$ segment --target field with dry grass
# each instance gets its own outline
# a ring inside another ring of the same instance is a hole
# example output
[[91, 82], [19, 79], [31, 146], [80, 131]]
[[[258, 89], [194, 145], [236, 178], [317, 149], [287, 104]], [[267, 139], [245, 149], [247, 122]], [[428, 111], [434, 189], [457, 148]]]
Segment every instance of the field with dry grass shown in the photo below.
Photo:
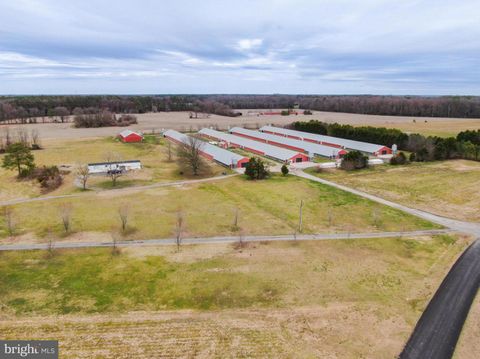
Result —
[[[199, 176], [192, 176], [189, 170], [176, 161], [176, 146], [171, 144], [172, 161], [168, 160], [168, 141], [160, 137], [149, 136], [147, 141], [143, 143], [123, 143], [112, 137], [92, 139], [48, 140], [43, 142], [43, 150], [33, 151], [36, 166], [67, 166], [72, 173], [64, 175], [64, 182], [61, 187], [47, 195], [59, 195], [80, 192], [74, 184], [75, 175], [74, 171], [77, 164], [83, 164], [99, 162], [104, 162], [109, 154], [116, 154], [121, 160], [141, 160], [143, 167], [142, 171], [133, 172], [121, 177], [118, 181], [117, 187], [126, 187], [183, 180], [202, 178], [219, 175], [224, 172], [230, 173], [229, 169], [216, 164], [210, 161], [204, 161], [205, 165]], [[28, 180], [17, 181], [15, 172], [0, 168], [0, 201], [42, 196], [41, 188], [36, 181]], [[87, 186], [94, 188], [111, 188], [111, 183], [110, 179], [102, 175], [90, 176]]]
[[109, 249], [63, 250], [50, 257], [44, 252], [3, 252], [0, 264], [0, 330], [4, 338], [28, 337], [58, 339], [62, 354], [69, 357], [140, 358], [163, 357], [258, 357], [393, 358], [398, 354], [427, 302], [458, 255], [471, 242], [467, 238], [452, 236], [438, 236], [418, 239], [385, 239], [307, 242], [270, 242], [250, 244], [240, 249], [227, 245], [184, 246], [178, 254], [173, 247], [143, 248], [128, 248], [113, 257]]
[[480, 343], [478, 339], [480, 335], [480, 297], [477, 292], [477, 296], [471, 307], [466, 321], [462, 330], [462, 332], [455, 351], [454, 359], [475, 359], [478, 357], [478, 353], [480, 353]]
[[[183, 131], [195, 131], [204, 127], [217, 127], [224, 130], [234, 126], [242, 126], [254, 128], [268, 124], [279, 125], [286, 125], [296, 121], [307, 121], [312, 119], [332, 123], [350, 124], [354, 126], [362, 126], [366, 125], [400, 129], [407, 132], [420, 133], [425, 135], [454, 136], [459, 132], [468, 129], [480, 129], [480, 119], [450, 118], [437, 118], [433, 117], [421, 118], [402, 116], [383, 116], [313, 111], [313, 115], [302, 115], [304, 114], [286, 116], [276, 115], [248, 115], [249, 110], [241, 109], [243, 115], [238, 117], [229, 117], [214, 115], [202, 118], [190, 119], [188, 112], [165, 112], [137, 114], [138, 124], [130, 126], [129, 128], [142, 131], [146, 133], [157, 132], [171, 128]], [[13, 131], [16, 127], [24, 127], [28, 129], [38, 129], [41, 139], [69, 139], [114, 136], [125, 128], [122, 127], [86, 128], [73, 128], [71, 123], [39, 123], [26, 125], [10, 126]]]
[[480, 221], [480, 194], [477, 187], [480, 182], [480, 163], [466, 160], [450, 160], [441, 162], [423, 163], [412, 163], [405, 166], [392, 166], [388, 165], [372, 167], [366, 170], [348, 172], [337, 170], [325, 170], [318, 174], [313, 168], [310, 173], [326, 179], [356, 188], [405, 205], [417, 208], [440, 215], [461, 220]]
[[[138, 190], [133, 188], [122, 191], [87, 192], [77, 197], [17, 204], [13, 206], [15, 219], [17, 223], [17, 235], [13, 242], [34, 238], [43, 242], [48, 233], [67, 239], [80, 232], [108, 233], [119, 229], [120, 222], [118, 210], [121, 205], [128, 204], [129, 212], [128, 226], [123, 238], [131, 239], [168, 238], [173, 236], [178, 211], [184, 215], [184, 237], [195, 237], [248, 234], [263, 235], [286, 234], [294, 233], [298, 227], [298, 213], [300, 201], [304, 200], [303, 215], [303, 233], [341, 232], [402, 231], [439, 228], [434, 224], [392, 208], [380, 205], [346, 192], [318, 183], [291, 176], [274, 175], [266, 181], [250, 181], [242, 176], [233, 177], [212, 182], [191, 184], [179, 186]], [[61, 210], [63, 204], [71, 205], [71, 232], [64, 234], [62, 225]], [[0, 237], [4, 237], [3, 241], [13, 241], [8, 236], [0, 216]], [[238, 226], [234, 227], [234, 218], [237, 210], [239, 214]]]

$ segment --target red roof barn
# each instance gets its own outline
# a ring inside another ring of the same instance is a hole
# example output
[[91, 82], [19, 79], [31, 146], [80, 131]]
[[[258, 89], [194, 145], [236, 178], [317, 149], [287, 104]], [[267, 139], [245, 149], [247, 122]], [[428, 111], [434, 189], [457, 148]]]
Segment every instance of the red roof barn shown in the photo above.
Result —
[[142, 142], [143, 138], [143, 136], [141, 133], [135, 132], [127, 129], [120, 132], [120, 134], [116, 137], [120, 138], [121, 141], [127, 143]]

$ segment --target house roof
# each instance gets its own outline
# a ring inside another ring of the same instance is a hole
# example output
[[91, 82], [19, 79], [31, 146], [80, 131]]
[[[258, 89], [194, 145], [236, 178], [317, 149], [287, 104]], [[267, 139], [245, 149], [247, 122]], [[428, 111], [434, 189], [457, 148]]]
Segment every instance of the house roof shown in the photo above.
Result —
[[260, 142], [242, 137], [218, 131], [211, 129], [205, 128], [201, 130], [198, 133], [208, 136], [230, 143], [237, 145], [237, 146], [249, 148], [260, 152], [269, 157], [277, 159], [282, 161], [286, 161], [298, 155], [300, 153], [294, 151]]
[[88, 166], [106, 165], [115, 165], [120, 164], [137, 163], [141, 163], [141, 161], [139, 160], [127, 160], [125, 161], [117, 161], [107, 162], [93, 163], [89, 163]]
[[285, 145], [294, 147], [299, 148], [306, 152], [310, 154], [323, 156], [326, 157], [337, 157], [340, 151], [345, 152], [345, 151], [334, 147], [298, 140], [276, 135], [274, 135], [257, 131], [254, 131], [239, 127], [235, 127], [231, 129], [230, 128], [230, 132], [235, 134], [235, 133], [253, 137], [270, 142], [274, 142]]
[[[234, 165], [240, 161], [246, 159], [246, 157], [240, 155], [222, 148], [216, 146], [203, 141], [201, 141], [202, 143], [200, 151], [210, 156], [215, 160], [227, 166]], [[187, 144], [188, 136], [177, 131], [173, 130], [168, 130], [163, 133], [165, 137], [166, 136]]]
[[363, 152], [370, 153], [374, 153], [379, 151], [387, 146], [358, 141], [335, 137], [310, 133], [283, 128], [271, 126], [264, 126], [260, 128], [260, 131], [264, 131], [273, 132], [277, 134], [295, 136], [301, 138], [302, 140], [306, 139], [338, 145], [348, 149], [357, 150]]
[[127, 129], [124, 130], [119, 133], [119, 136], [124, 137], [124, 138], [130, 136], [128, 135], [134, 134], [142, 137], [143, 135], [141, 133], [137, 132]]

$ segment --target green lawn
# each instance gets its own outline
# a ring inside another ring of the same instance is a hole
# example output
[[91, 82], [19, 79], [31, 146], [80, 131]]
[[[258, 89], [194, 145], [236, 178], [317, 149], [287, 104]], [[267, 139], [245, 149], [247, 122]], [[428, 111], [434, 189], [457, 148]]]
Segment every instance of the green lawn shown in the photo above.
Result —
[[[439, 228], [432, 223], [331, 187], [296, 177], [276, 175], [269, 179], [262, 181], [249, 181], [242, 177], [234, 177], [210, 183], [173, 187], [157, 188], [138, 191], [93, 193], [89, 192], [80, 197], [27, 203], [14, 206], [14, 214], [19, 234], [31, 232], [41, 237], [51, 231], [60, 236], [62, 232], [60, 205], [67, 202], [73, 206], [72, 219], [72, 230], [76, 232], [110, 232], [119, 228], [118, 208], [123, 204], [129, 204], [129, 238], [143, 239], [171, 237], [173, 234], [177, 213], [182, 211], [186, 222], [184, 236], [206, 236], [225, 235], [238, 233], [233, 226], [234, 215], [238, 208], [240, 218], [239, 225], [245, 234], [273, 235], [294, 233], [298, 226], [300, 201], [304, 200], [303, 215], [303, 228], [305, 233], [334, 232], [391, 231]], [[6, 231], [0, 219], [0, 236], [6, 236]]]
[[[226, 308], [310, 306], [353, 301], [361, 305], [384, 305], [412, 322], [423, 307], [453, 259], [466, 244], [455, 237], [445, 235], [421, 240], [405, 239], [381, 239], [340, 241], [265, 243], [251, 244], [240, 252], [229, 245], [208, 245], [207, 250], [199, 246], [184, 246], [179, 254], [173, 247], [123, 249], [120, 254], [113, 255], [109, 249], [58, 250], [53, 257], [48, 257], [46, 251], [5, 252], [0, 255], [0, 312], [22, 314], [28, 313], [47, 314], [121, 312], [137, 310], [184, 309], [217, 309]], [[424, 286], [426, 282], [433, 284], [427, 292]]]

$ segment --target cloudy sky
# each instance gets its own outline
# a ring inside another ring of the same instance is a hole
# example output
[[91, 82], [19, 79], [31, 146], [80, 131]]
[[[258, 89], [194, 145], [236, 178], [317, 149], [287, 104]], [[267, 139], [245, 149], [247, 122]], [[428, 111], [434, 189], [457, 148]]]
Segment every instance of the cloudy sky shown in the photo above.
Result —
[[97, 93], [126, 94], [165, 93], [237, 93], [390, 94], [465, 94], [480, 95], [480, 0], [474, 0], [181, 0], [109, 0], [0, 0], [0, 94], [74, 94]]

